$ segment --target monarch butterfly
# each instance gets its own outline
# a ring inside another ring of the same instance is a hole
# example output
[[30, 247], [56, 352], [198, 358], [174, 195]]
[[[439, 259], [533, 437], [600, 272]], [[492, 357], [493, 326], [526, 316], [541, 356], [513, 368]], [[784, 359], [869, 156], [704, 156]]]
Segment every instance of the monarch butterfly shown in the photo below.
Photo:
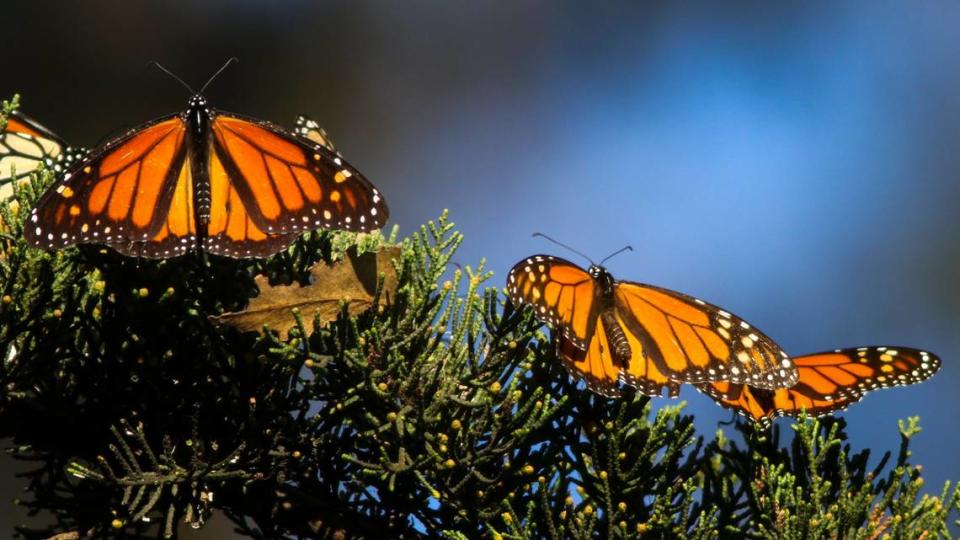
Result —
[[895, 347], [860, 347], [794, 357], [799, 375], [799, 381], [792, 387], [773, 390], [763, 389], [722, 381], [696, 385], [699, 390], [714, 399], [719, 405], [734, 410], [758, 423], [768, 425], [774, 415], [797, 416], [802, 409], [814, 417], [842, 409], [862, 399], [863, 395], [874, 389], [918, 383], [929, 378], [938, 371], [941, 363], [939, 358], [931, 353], [911, 348]]
[[12, 196], [14, 182], [31, 174], [43, 164], [57, 172], [61, 171], [80, 156], [82, 152], [69, 147], [59, 136], [19, 111], [13, 111], [7, 118], [6, 126], [0, 133], [0, 200], [4, 200]]
[[269, 122], [213, 109], [200, 93], [195, 93], [185, 111], [150, 121], [100, 146], [64, 173], [62, 180], [43, 195], [29, 217], [23, 234], [31, 245], [48, 249], [83, 243], [103, 243], [126, 255], [156, 258], [175, 257], [196, 248], [215, 254], [233, 257], [264, 257], [286, 248], [301, 232], [322, 227], [364, 232], [382, 227], [389, 213], [380, 191], [324, 143], [318, 142], [311, 126], [302, 126], [306, 131], [292, 132]]
[[775, 342], [748, 323], [728, 312], [691, 296], [650, 285], [616, 280], [604, 267], [593, 263], [586, 271], [567, 260], [547, 255], [535, 255], [518, 262], [507, 276], [507, 293], [516, 306], [531, 305], [537, 317], [560, 331], [559, 350], [566, 366], [585, 380], [593, 391], [607, 395], [617, 395], [617, 381], [635, 386], [644, 393], [657, 393], [665, 387], [675, 394], [677, 382], [698, 383], [719, 380], [728, 380], [770, 389], [789, 386], [796, 382], [797, 374], [791, 359]]

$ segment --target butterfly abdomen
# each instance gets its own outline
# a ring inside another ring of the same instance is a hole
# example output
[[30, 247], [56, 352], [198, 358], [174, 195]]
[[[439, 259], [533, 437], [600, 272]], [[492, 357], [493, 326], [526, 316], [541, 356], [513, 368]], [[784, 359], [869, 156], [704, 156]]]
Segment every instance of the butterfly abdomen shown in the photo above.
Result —
[[198, 224], [198, 230], [206, 231], [207, 226], [210, 222], [211, 214], [211, 190], [209, 174], [209, 157], [204, 148], [195, 153], [195, 157], [196, 164], [194, 168], [196, 172], [193, 179], [195, 212]]
[[209, 153], [211, 133], [210, 127], [211, 119], [210, 109], [206, 107], [206, 101], [200, 96], [195, 96], [191, 101], [185, 116], [189, 127], [189, 142], [193, 197], [194, 201], [194, 217], [199, 238], [206, 237], [211, 218], [211, 191], [209, 169], [210, 158]]
[[610, 309], [606, 309], [602, 311], [600, 318], [602, 326], [607, 338], [615, 364], [621, 367], [626, 367], [631, 359], [631, 349], [625, 333], [617, 321], [614, 310]]

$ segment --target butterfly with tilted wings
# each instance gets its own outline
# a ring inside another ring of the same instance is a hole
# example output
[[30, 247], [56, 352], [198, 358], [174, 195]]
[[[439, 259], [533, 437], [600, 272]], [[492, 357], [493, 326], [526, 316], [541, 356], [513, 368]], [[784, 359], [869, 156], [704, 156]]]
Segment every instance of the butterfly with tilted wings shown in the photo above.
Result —
[[797, 371], [790, 357], [771, 339], [747, 322], [725, 310], [689, 295], [646, 284], [615, 280], [604, 267], [594, 264], [586, 270], [564, 259], [547, 255], [535, 255], [518, 262], [507, 276], [507, 293], [516, 306], [530, 305], [538, 318], [559, 331], [558, 353], [570, 372], [585, 381], [592, 391], [609, 396], [620, 395], [619, 383], [627, 384], [648, 395], [659, 395], [665, 387], [675, 396], [680, 383], [704, 383], [723, 380], [769, 389], [789, 387], [797, 381]]

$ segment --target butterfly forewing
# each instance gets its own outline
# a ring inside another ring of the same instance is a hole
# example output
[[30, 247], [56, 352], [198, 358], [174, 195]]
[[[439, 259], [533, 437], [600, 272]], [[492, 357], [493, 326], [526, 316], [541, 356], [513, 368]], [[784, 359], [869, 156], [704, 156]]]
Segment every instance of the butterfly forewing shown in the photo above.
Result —
[[597, 292], [594, 280], [589, 274], [571, 262], [548, 255], [535, 255], [516, 264], [507, 276], [507, 290], [511, 300], [516, 306], [531, 305], [539, 319], [555, 328], [578, 349], [585, 350], [597, 326]]
[[875, 389], [914, 384], [930, 378], [940, 368], [940, 358], [928, 352], [905, 347], [864, 347], [855, 349], [846, 349], [794, 357], [800, 379], [793, 387], [774, 390], [760, 390], [726, 381], [697, 385], [698, 389], [711, 397], [720, 405], [733, 410], [758, 422], [766, 423], [775, 415], [797, 416], [803, 409], [810, 415], [816, 416], [843, 409], [859, 400], [868, 392]]
[[354, 168], [325, 146], [305, 140], [269, 123], [224, 113], [216, 114], [212, 124], [214, 149], [253, 223], [266, 234], [273, 235], [301, 232], [322, 227], [362, 232], [378, 229], [384, 225], [388, 216], [388, 209], [378, 190]]
[[675, 381], [695, 383], [719, 380], [729, 380], [736, 383], [748, 383], [761, 388], [777, 388], [790, 386], [796, 382], [797, 374], [792, 361], [774, 341], [745, 321], [726, 311], [688, 295], [653, 286], [630, 282], [617, 282], [615, 295], [617, 310], [625, 330], [644, 346], [644, 354], [653, 361], [662, 372]]
[[25, 226], [24, 235], [30, 244], [48, 249], [80, 243], [102, 243], [126, 252], [136, 252], [159, 233], [165, 222], [179, 180], [183, 179], [187, 156], [185, 123], [178, 116], [170, 116], [141, 126], [114, 140], [81, 160], [65, 172], [61, 180], [41, 197]]

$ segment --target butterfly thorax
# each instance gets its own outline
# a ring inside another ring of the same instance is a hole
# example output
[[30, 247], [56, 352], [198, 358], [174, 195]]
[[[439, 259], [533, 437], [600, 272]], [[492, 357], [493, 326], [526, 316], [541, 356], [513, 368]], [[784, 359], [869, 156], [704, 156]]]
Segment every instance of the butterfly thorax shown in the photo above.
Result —
[[598, 265], [591, 265], [588, 269], [588, 273], [596, 282], [598, 289], [596, 300], [599, 306], [600, 320], [611, 350], [611, 354], [615, 364], [622, 367], [628, 367], [632, 352], [626, 336], [616, 317], [615, 280], [611, 274], [604, 268]]
[[205, 133], [201, 130], [206, 128], [211, 113], [206, 100], [202, 95], [196, 94], [189, 100], [187, 109], [185, 112], [185, 120], [194, 136], [199, 136]]
[[198, 94], [190, 98], [187, 109], [183, 114], [183, 119], [189, 128], [187, 132], [189, 155], [195, 205], [196, 226], [198, 240], [206, 237], [211, 214], [211, 191], [209, 177], [209, 166], [210, 158], [209, 153], [211, 132], [210, 125], [214, 113], [203, 96]]

